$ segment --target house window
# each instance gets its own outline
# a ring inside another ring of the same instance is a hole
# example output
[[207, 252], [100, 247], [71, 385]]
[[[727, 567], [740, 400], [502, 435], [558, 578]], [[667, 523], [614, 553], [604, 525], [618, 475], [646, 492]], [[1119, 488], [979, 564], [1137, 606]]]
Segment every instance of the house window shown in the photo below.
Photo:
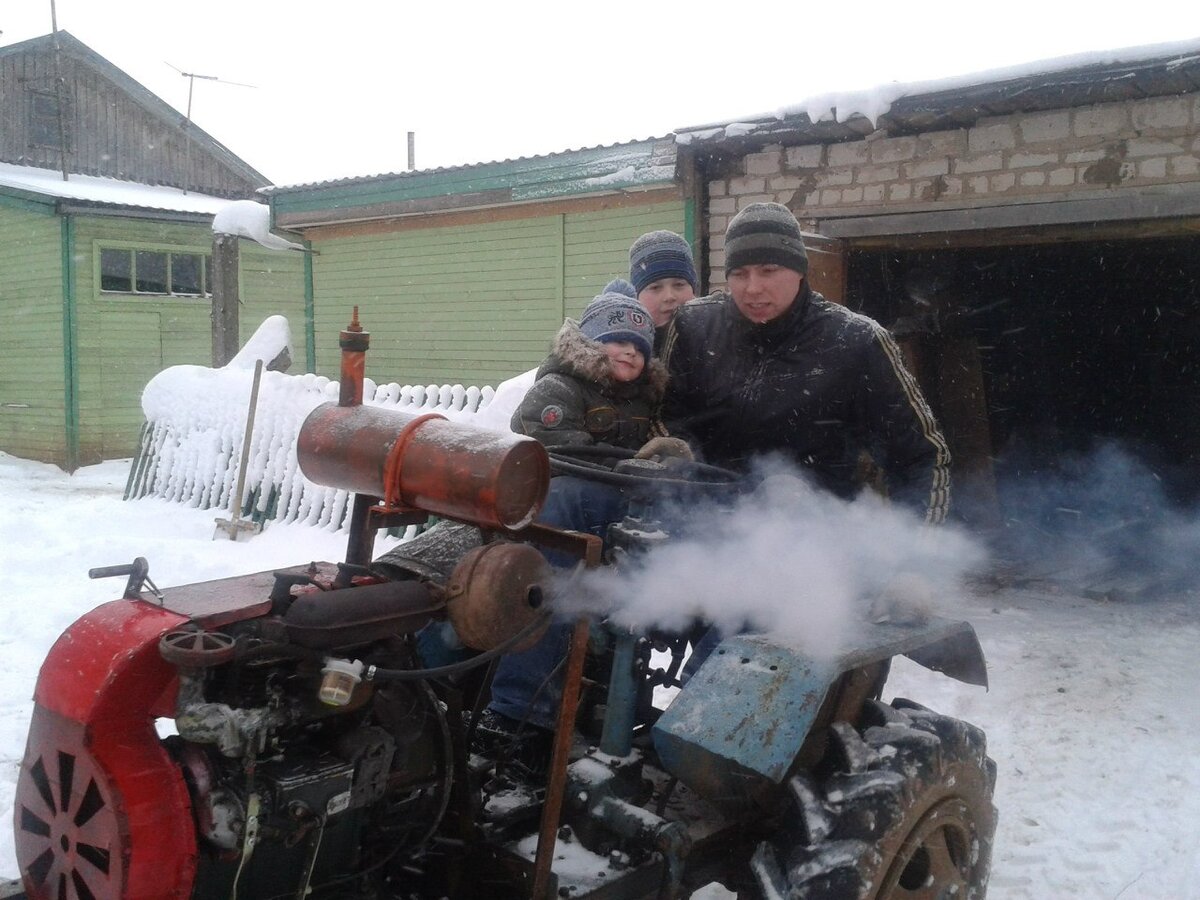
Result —
[[202, 297], [211, 295], [211, 260], [207, 254], [132, 249], [102, 248], [100, 252], [100, 288], [102, 293], [116, 293], [165, 296]]
[[62, 138], [65, 127], [61, 127], [59, 118], [60, 108], [59, 100], [55, 94], [41, 91], [30, 91], [29, 96], [29, 138], [31, 146], [58, 149], [62, 149]]

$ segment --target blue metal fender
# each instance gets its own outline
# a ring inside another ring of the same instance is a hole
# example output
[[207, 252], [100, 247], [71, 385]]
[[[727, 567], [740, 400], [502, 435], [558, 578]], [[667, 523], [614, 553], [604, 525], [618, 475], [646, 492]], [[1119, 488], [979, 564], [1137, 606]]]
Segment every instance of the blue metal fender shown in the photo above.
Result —
[[829, 689], [842, 673], [903, 654], [924, 666], [969, 683], [987, 686], [985, 661], [973, 628], [967, 622], [933, 619], [920, 625], [874, 624], [847, 632], [842, 644], [831, 646], [823, 657], [804, 654], [763, 634], [742, 634], [722, 641], [654, 725], [653, 742], [664, 769], [717, 805], [740, 805], [784, 779], [814, 723]]

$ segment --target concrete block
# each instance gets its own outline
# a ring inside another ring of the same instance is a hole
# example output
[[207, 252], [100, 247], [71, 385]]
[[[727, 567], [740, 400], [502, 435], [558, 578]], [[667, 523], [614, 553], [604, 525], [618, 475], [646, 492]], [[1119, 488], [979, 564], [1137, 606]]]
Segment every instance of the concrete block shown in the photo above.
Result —
[[904, 166], [904, 176], [909, 179], [937, 177], [949, 174], [950, 168], [950, 161], [945, 157], [938, 159], [928, 159], [917, 162], [910, 163]]
[[710, 250], [724, 250], [726, 237], [723, 229], [720, 233], [713, 233], [711, 230], [708, 238]]
[[1085, 164], [1095, 162], [1105, 157], [1106, 151], [1102, 149], [1090, 149], [1088, 150], [1080, 150], [1067, 152], [1064, 156], [1064, 162], [1071, 164]]
[[710, 215], [709, 220], [709, 228], [710, 234], [717, 233], [724, 233], [728, 224], [728, 217], [724, 216], [714, 216]]
[[752, 193], [762, 193], [765, 189], [765, 179], [760, 177], [740, 177], [729, 180], [729, 193], [736, 196], [739, 196]]
[[1045, 172], [1037, 171], [1025, 171], [1020, 174], [1020, 182], [1023, 187], [1037, 187], [1044, 186], [1047, 180], [1047, 176]]
[[979, 125], [968, 130], [968, 150], [972, 153], [985, 153], [990, 151], [1010, 149], [1016, 147], [1016, 136], [1014, 127], [1011, 123], [1006, 121], [993, 124]]
[[779, 149], [770, 149], [763, 152], [747, 155], [744, 159], [746, 176], [766, 176], [779, 174], [782, 169], [781, 153]]
[[820, 206], [835, 206], [839, 204], [841, 199], [841, 190], [835, 190], [825, 189], [820, 192]]
[[1073, 111], [1073, 134], [1078, 137], [1115, 136], [1121, 133], [1129, 127], [1128, 107], [1123, 104], [1115, 103], [1091, 106]]
[[1194, 155], [1189, 154], [1176, 157], [1170, 160], [1170, 171], [1173, 176], [1181, 178], [1196, 179], [1200, 174], [1200, 158]]
[[995, 193], [1001, 193], [1009, 190], [1016, 185], [1016, 174], [1011, 172], [999, 173], [990, 177], [990, 192]]
[[1062, 140], [1070, 136], [1070, 112], [1065, 110], [1042, 114], [1036, 114], [1025, 116], [1018, 120], [1017, 126], [1021, 139], [1026, 143], [1037, 143]]
[[881, 204], [884, 202], [886, 194], [886, 185], [882, 184], [871, 184], [863, 187], [863, 203], [872, 205]]
[[835, 186], [843, 186], [853, 183], [854, 177], [853, 170], [848, 169], [838, 170], [827, 170], [818, 173], [818, 182], [822, 187]]
[[807, 169], [820, 167], [823, 163], [825, 145], [819, 144], [788, 147], [785, 152], [785, 164], [788, 169]]
[[842, 204], [848, 204], [861, 203], [863, 198], [863, 187], [847, 188], [842, 193]]
[[871, 162], [884, 163], [903, 162], [913, 159], [916, 154], [916, 138], [907, 137], [887, 138], [874, 141], [869, 144]]
[[981, 172], [996, 171], [1003, 169], [1003, 155], [997, 151], [980, 155], [957, 159], [953, 161], [952, 170], [955, 174], [969, 174]]
[[890, 184], [889, 191], [889, 201], [906, 201], [911, 199], [912, 195], [912, 185], [908, 183]]
[[779, 175], [768, 179], [767, 188], [771, 191], [794, 191], [799, 189], [804, 181], [799, 176], [793, 175]]
[[709, 204], [709, 212], [715, 214], [724, 214], [731, 215], [737, 211], [737, 203], [736, 198], [730, 197], [720, 197], [710, 199]]
[[1012, 169], [1027, 168], [1056, 164], [1060, 161], [1058, 154], [1048, 153], [1032, 153], [1019, 151], [1011, 154], [1008, 161], [1008, 168]]
[[962, 178], [951, 176], [946, 176], [941, 178], [942, 190], [941, 197], [957, 197], [962, 195], [964, 191], [964, 182]]
[[988, 176], [980, 175], [970, 177], [967, 183], [970, 192], [974, 194], [979, 194], [981, 195], [989, 193], [989, 180]]
[[782, 202], [777, 195], [764, 193], [762, 194], [739, 196], [737, 200], [739, 210], [743, 209], [755, 203]]
[[1048, 177], [1048, 183], [1053, 186], [1068, 186], [1075, 183], [1076, 173], [1074, 167], [1061, 167], [1050, 171]]
[[1135, 102], [1130, 111], [1133, 128], [1139, 131], [1154, 130], [1186, 129], [1191, 123], [1193, 98], [1179, 97], [1149, 99]]
[[1165, 178], [1167, 173], [1167, 159], [1163, 156], [1154, 158], [1143, 160], [1137, 164], [1137, 173], [1140, 178], [1157, 179]]
[[835, 168], [867, 164], [870, 159], [870, 150], [866, 142], [861, 141], [833, 144], [828, 147], [827, 164], [830, 168]]
[[899, 165], [889, 165], [887, 166], [870, 166], [859, 168], [855, 173], [854, 179], [856, 183], [865, 185], [900, 180]]
[[710, 250], [709, 255], [709, 263], [711, 268], [715, 270], [723, 270], [725, 263], [725, 253], [723, 249], [721, 250]]
[[727, 183], [723, 180], [711, 181], [707, 184], [707, 189], [710, 197], [716, 197], [725, 196], [728, 192]]
[[1169, 156], [1184, 152], [1183, 140], [1176, 141], [1164, 140], [1153, 137], [1130, 138], [1126, 143], [1126, 156], [1132, 158], [1152, 156]]
[[944, 156], [956, 157], [964, 155], [967, 151], [967, 129], [958, 129], [949, 131], [931, 132], [919, 135], [917, 141], [917, 158]]

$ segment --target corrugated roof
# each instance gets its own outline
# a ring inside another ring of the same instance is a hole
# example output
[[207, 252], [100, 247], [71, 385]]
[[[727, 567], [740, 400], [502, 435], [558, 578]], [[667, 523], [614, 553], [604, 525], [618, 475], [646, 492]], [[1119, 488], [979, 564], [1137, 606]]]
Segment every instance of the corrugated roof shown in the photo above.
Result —
[[382, 173], [287, 185], [274, 185], [260, 188], [258, 193], [268, 195], [330, 187], [363, 184], [388, 179], [430, 176], [464, 172], [495, 166], [510, 166], [517, 163], [543, 161], [587, 152], [616, 149], [639, 144], [671, 139], [674, 135], [668, 134], [656, 137], [649, 137], [615, 143], [555, 151], [551, 153], [510, 158], [450, 166]]

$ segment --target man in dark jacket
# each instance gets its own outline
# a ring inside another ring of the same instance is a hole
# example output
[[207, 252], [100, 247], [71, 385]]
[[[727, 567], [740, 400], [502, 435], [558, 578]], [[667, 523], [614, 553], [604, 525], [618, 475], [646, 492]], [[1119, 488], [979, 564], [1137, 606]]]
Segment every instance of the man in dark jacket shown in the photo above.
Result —
[[843, 497], [855, 494], [861, 455], [865, 452], [882, 471], [889, 495], [919, 512], [929, 524], [943, 521], [949, 505], [949, 450], [891, 335], [873, 320], [828, 301], [810, 288], [807, 280], [808, 260], [798, 221], [786, 207], [775, 203], [754, 203], [737, 214], [728, 224], [725, 247], [728, 290], [683, 306], [675, 316], [662, 353], [670, 374], [664, 418], [669, 433], [689, 438], [710, 463], [743, 470], [756, 456], [777, 452], [811, 472], [822, 486]]

